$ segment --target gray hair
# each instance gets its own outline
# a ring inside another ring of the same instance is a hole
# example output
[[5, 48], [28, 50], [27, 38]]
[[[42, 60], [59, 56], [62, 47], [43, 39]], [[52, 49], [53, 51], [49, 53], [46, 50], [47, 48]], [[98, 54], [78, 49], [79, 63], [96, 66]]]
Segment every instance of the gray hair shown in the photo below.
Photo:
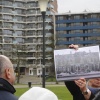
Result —
[[5, 67], [10, 67], [11, 65], [11, 63], [9, 62], [11, 62], [8, 57], [4, 56], [5, 55], [0, 55], [0, 74], [1, 76], [3, 72]]

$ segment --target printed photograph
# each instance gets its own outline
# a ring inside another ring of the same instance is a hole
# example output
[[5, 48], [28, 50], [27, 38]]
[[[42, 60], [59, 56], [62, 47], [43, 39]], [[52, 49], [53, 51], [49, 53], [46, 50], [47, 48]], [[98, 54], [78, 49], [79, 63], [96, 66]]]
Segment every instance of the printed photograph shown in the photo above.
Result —
[[63, 81], [79, 79], [81, 77], [87, 78], [91, 78], [100, 77], [100, 58], [99, 47], [98, 45], [96, 46], [92, 46], [79, 48], [78, 50], [72, 49], [68, 49], [54, 50], [54, 57], [55, 67], [56, 77], [57, 81]]

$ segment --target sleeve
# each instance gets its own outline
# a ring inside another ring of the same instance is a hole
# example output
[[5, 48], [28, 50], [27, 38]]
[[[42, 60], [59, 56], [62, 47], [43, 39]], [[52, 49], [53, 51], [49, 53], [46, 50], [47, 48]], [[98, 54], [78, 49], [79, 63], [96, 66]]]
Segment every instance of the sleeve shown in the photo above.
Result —
[[100, 92], [98, 92], [95, 96], [92, 92], [91, 95], [89, 100], [100, 100]]
[[85, 99], [80, 89], [75, 83], [74, 81], [66, 81], [65, 84], [68, 90], [69, 90], [73, 97], [73, 100], [85, 100]]

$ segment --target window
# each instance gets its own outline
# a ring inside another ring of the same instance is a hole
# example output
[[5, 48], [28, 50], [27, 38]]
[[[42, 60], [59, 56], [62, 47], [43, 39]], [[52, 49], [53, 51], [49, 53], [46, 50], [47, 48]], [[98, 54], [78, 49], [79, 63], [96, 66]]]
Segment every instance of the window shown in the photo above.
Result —
[[7, 28], [12, 28], [12, 23], [4, 23], [4, 27]]
[[75, 33], [80, 33], [80, 30], [74, 30]]
[[93, 14], [92, 13], [91, 18], [97, 18], [97, 14]]
[[74, 19], [80, 19], [80, 15], [76, 15], [75, 14]]
[[9, 15], [3, 15], [3, 20], [11, 21], [13, 17]]
[[21, 2], [16, 2], [17, 6], [20, 7], [24, 7], [24, 4]]
[[58, 16], [58, 20], [63, 20], [63, 16]]
[[38, 21], [41, 21], [42, 19], [42, 17], [38, 17]]
[[92, 22], [92, 25], [100, 25], [99, 22]]
[[1, 10], [5, 13], [12, 13], [12, 9], [10, 8], [4, 8]]
[[66, 24], [59, 24], [61, 28], [62, 27], [66, 27]]
[[30, 14], [36, 14], [36, 10], [28, 10], [27, 13]]
[[42, 35], [42, 31], [38, 31], [38, 35]]
[[98, 31], [98, 29], [93, 29], [93, 33], [97, 33]]
[[42, 28], [42, 24], [38, 24], [38, 28]]
[[4, 1], [2, 1], [2, 5], [11, 6], [14, 4], [10, 1], [6, 0]]
[[78, 23], [74, 23], [74, 26], [80, 26], [82, 24]]

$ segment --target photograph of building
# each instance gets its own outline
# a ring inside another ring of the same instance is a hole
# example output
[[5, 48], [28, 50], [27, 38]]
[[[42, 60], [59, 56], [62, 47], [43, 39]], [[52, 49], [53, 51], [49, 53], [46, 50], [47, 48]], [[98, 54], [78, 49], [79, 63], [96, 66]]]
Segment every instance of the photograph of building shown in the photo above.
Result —
[[56, 78], [58, 81], [71, 80], [79, 79], [79, 77], [89, 78], [100, 77], [100, 61], [99, 46], [91, 46], [87, 47], [79, 48], [78, 50], [68, 49], [55, 50], [54, 53], [55, 66], [56, 74]]
[[[11, 59], [13, 63], [15, 68], [19, 65], [20, 69], [20, 74], [23, 75], [32, 75], [36, 76], [41, 74], [42, 60], [42, 52], [43, 52], [42, 48], [43, 40], [43, 32], [42, 34], [43, 27], [42, 23], [43, 23], [41, 14], [40, 9], [38, 4], [38, 0], [0, 0], [0, 54], [3, 54], [7, 56]], [[53, 26], [53, 17], [52, 17], [55, 12], [57, 12], [57, 1], [55, 0], [50, 0], [48, 4], [46, 15], [45, 24], [46, 22], [45, 28], [46, 32], [45, 39], [46, 49], [45, 47], [46, 54], [46, 58], [45, 56], [46, 61], [46, 65], [45, 63], [46, 69], [46, 74], [49, 74], [50, 69], [53, 65], [53, 60], [52, 62], [53, 57], [53, 53], [52, 55], [53, 50], [54, 38], [53, 40], [54, 35]]]

